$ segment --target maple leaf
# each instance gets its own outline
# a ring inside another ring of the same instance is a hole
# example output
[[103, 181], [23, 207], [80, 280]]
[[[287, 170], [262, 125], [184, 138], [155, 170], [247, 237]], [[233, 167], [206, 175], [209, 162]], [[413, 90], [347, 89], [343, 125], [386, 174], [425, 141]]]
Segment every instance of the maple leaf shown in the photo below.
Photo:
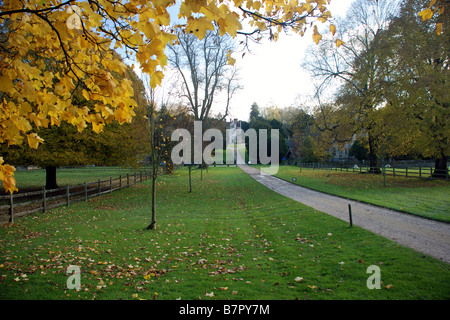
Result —
[[332, 34], [334, 36], [336, 32], [336, 26], [332, 24], [330, 26], [330, 31]]
[[344, 44], [346, 43], [342, 41], [343, 40], [337, 39], [336, 42], [336, 46], [339, 47]]
[[242, 26], [239, 20], [239, 16], [236, 13], [232, 12], [227, 14], [225, 18], [221, 18], [217, 21], [219, 25], [219, 33], [222, 37], [225, 33], [227, 33], [234, 38], [237, 34], [237, 31], [242, 28]]
[[232, 58], [231, 55], [232, 51], [230, 51], [232, 50], [228, 51], [227, 56], [228, 60], [227, 58], [227, 63], [230, 65], [234, 66], [236, 61], [236, 59]]
[[159, 71], [156, 71], [152, 76], [151, 74], [150, 83], [150, 84], [152, 88], [156, 88], [159, 84], [160, 85], [162, 80], [164, 76], [163, 72]]
[[204, 17], [199, 17], [201, 18], [192, 18], [188, 19], [188, 23], [186, 27], [186, 32], [191, 33], [192, 33], [198, 38], [201, 40], [205, 37], [207, 30], [214, 30], [214, 27], [212, 23], [208, 19]]
[[422, 21], [424, 21], [428, 20], [432, 18], [434, 13], [430, 8], [426, 8], [428, 9], [423, 10], [418, 14], [422, 19]]
[[44, 142], [44, 139], [40, 138], [36, 133], [31, 133], [27, 135], [27, 141], [29, 146], [35, 149], [37, 149], [39, 144]]
[[143, 30], [143, 31], [145, 35], [148, 39], [153, 39], [155, 36], [160, 34], [161, 32], [160, 27], [153, 21], [147, 21], [149, 22], [142, 23], [141, 30]]
[[322, 36], [318, 31], [318, 29], [316, 25], [315, 24], [313, 31], [313, 37], [312, 35], [313, 40], [316, 44], [320, 44], [319, 43], [322, 38]]

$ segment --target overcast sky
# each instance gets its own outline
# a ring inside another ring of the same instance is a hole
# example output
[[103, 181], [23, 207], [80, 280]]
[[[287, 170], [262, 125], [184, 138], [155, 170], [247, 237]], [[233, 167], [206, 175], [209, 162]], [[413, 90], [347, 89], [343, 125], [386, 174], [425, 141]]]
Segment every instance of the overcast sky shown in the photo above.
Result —
[[[291, 105], [295, 105], [306, 100], [311, 93], [313, 88], [309, 74], [302, 70], [301, 65], [305, 50], [310, 45], [315, 45], [312, 40], [310, 32], [303, 37], [292, 35], [282, 35], [277, 42], [272, 42], [266, 41], [259, 45], [252, 45], [252, 53], [247, 53], [243, 59], [238, 59], [237, 64], [241, 70], [240, 73], [241, 82], [244, 88], [234, 98], [231, 104], [231, 111], [230, 118], [238, 118], [242, 120], [248, 121], [249, 114], [251, 105], [256, 102], [260, 108], [271, 106], [286, 107]], [[330, 7], [330, 11], [334, 17], [340, 16], [344, 16], [352, 0], [332, 0]], [[235, 58], [239, 58], [238, 54]]]

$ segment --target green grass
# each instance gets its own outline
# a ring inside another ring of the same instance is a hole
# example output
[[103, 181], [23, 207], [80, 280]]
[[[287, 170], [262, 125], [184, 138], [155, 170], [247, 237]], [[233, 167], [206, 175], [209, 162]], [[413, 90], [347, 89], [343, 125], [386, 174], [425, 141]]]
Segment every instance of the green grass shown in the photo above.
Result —
[[241, 151], [247, 162], [249, 157], [248, 152], [245, 147], [245, 144], [228, 144], [228, 149], [224, 149], [215, 150], [215, 156], [217, 159], [221, 159], [223, 165], [227, 164], [227, 158], [228, 156], [230, 162], [234, 164], [234, 150], [241, 153]]
[[[325, 169], [300, 169], [294, 166], [280, 166], [279, 170], [276, 176], [278, 177], [305, 187], [331, 194], [389, 208], [441, 221], [450, 222], [450, 184], [443, 180], [427, 180], [414, 178], [396, 177], [386, 176], [386, 187], [383, 183], [383, 176], [364, 173], [351, 173], [336, 171], [329, 171]], [[291, 179], [296, 177], [296, 182]]]
[[[132, 174], [138, 170], [116, 167], [79, 167], [77, 168], [65, 168], [57, 169], [57, 182], [59, 186], [83, 184], [85, 182], [94, 182], [100, 179], [104, 180], [112, 177], [113, 179], [117, 178], [121, 175], [125, 177], [127, 173]], [[46, 169], [34, 169], [32, 170], [18, 170], [14, 173], [19, 191], [26, 189], [40, 189], [45, 185], [46, 177]]]
[[[12, 225], [0, 227], [0, 299], [125, 299], [196, 300], [227, 299], [238, 300], [269, 299], [278, 300], [311, 299], [319, 300], [336, 299], [450, 299], [450, 271], [448, 265], [357, 227], [350, 227], [343, 221], [312, 209], [273, 192], [260, 184], [237, 168], [210, 168], [200, 182], [200, 172], [193, 170], [193, 193], [188, 193], [188, 175], [186, 167], [172, 175], [162, 176], [158, 185], [158, 230], [144, 230], [150, 221], [150, 181], [82, 203], [19, 219]], [[81, 291], [68, 290], [66, 270], [69, 265], [78, 265], [81, 269]], [[381, 289], [368, 290], [366, 284], [370, 264], [381, 268]], [[303, 281], [295, 281], [295, 277], [301, 277]]]

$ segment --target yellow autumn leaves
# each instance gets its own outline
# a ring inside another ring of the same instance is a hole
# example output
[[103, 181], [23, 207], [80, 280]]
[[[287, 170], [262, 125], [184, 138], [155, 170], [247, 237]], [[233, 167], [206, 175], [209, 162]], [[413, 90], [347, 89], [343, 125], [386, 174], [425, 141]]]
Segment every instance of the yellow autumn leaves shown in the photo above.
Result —
[[[420, 12], [419, 15], [422, 19], [422, 21], [424, 21], [431, 20], [435, 15], [438, 16], [443, 16], [444, 14], [445, 0], [431, 0], [428, 7]], [[443, 22], [438, 22], [437, 24], [436, 22], [435, 30], [438, 35], [442, 35], [441, 34], [443, 30]]]
[[16, 187], [16, 181], [14, 177], [15, 168], [12, 166], [4, 163], [3, 157], [0, 157], [0, 180], [2, 181], [4, 189], [10, 192], [19, 191]]

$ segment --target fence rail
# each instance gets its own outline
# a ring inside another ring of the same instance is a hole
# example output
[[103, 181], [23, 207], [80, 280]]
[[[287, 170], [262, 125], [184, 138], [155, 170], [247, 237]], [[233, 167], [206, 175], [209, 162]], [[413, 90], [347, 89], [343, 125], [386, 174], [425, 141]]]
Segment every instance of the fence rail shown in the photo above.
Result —
[[130, 186], [146, 180], [150, 179], [151, 175], [150, 171], [141, 171], [133, 174], [121, 175], [117, 179], [110, 178], [106, 180], [97, 179], [98, 181], [71, 186], [67, 186], [56, 189], [47, 190], [44, 188], [41, 190], [23, 193], [0, 195], [0, 225], [10, 222], [14, 223], [15, 218], [27, 216], [37, 212], [45, 212], [51, 209], [64, 205], [68, 206], [72, 203], [82, 201], [86, 201], [90, 198], [113, 192]]
[[412, 178], [427, 179], [436, 178], [449, 180], [449, 168], [441, 170], [431, 166], [414, 166], [409, 167], [407, 166], [397, 167], [388, 165], [380, 168], [372, 168], [368, 166], [327, 164], [327, 163], [322, 164], [318, 163], [302, 163], [298, 166], [302, 168], [322, 169], [326, 169], [331, 171], [369, 173], [383, 173], [387, 176]]

